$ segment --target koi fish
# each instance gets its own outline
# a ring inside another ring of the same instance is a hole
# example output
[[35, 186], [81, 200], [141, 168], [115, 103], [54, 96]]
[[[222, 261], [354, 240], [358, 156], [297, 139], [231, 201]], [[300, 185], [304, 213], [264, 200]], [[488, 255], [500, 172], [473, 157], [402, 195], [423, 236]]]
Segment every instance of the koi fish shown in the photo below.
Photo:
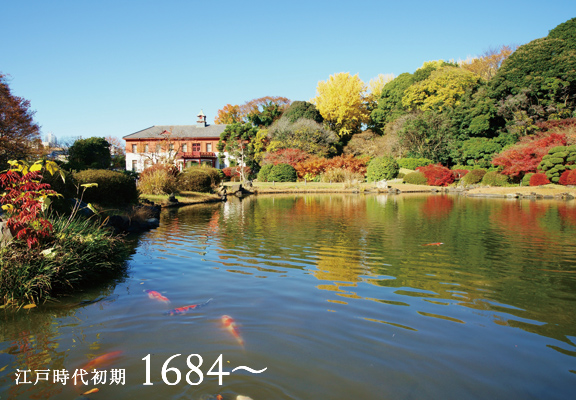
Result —
[[106, 365], [109, 365], [117, 360], [124, 351], [113, 351], [115, 352], [110, 352], [95, 358], [88, 362], [82, 369], [89, 372], [93, 369]]
[[212, 298], [206, 301], [207, 302], [191, 305], [185, 306], [173, 309], [167, 312], [166, 314], [171, 315], [184, 314], [188, 312], [190, 310], [196, 309], [204, 306], [208, 304], [212, 299]]
[[84, 396], [90, 394], [99, 392], [99, 389], [98, 388], [94, 388], [90, 390], [87, 390], [89, 391], [83, 393], [82, 395]]
[[151, 290], [143, 290], [149, 295], [147, 296], [151, 299], [155, 299], [160, 301], [169, 303], [170, 301], [168, 298], [160, 294], [159, 292]]
[[237, 325], [234, 319], [227, 315], [223, 315], [221, 319], [222, 319], [223, 326], [235, 337], [241, 346], [244, 346], [244, 342], [242, 338], [239, 333]]
[[432, 243], [424, 244], [421, 246], [439, 246], [445, 244], [441, 242], [436, 242], [438, 243]]

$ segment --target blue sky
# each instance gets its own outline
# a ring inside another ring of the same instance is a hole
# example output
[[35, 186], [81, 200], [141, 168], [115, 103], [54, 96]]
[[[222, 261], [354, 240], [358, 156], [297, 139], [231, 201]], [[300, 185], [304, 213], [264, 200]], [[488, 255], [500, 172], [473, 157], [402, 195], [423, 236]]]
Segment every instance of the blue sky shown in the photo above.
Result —
[[297, 1], [285, 2], [261, 1], [162, 1], [130, 0], [18, 1], [0, 0], [2, 23], [0, 27], [0, 72], [7, 75], [13, 94], [29, 99], [43, 134], [51, 132], [58, 137], [124, 136], [153, 125], [175, 125], [194, 124], [201, 108], [212, 123], [217, 111], [228, 103], [239, 104], [263, 96], [283, 96], [295, 100], [308, 100], [315, 96], [317, 83], [338, 72], [357, 74], [366, 83], [379, 74], [413, 72], [428, 60], [465, 59], [501, 45], [520, 45], [544, 36], [557, 25], [576, 16], [576, 1], [455, 1]]

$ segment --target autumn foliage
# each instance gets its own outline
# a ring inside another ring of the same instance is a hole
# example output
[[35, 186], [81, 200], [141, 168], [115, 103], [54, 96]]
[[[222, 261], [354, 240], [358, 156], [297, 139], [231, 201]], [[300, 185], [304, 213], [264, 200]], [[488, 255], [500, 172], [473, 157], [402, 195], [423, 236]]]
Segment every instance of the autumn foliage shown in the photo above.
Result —
[[514, 177], [527, 173], [536, 171], [542, 159], [552, 147], [561, 146], [566, 146], [566, 136], [563, 134], [552, 133], [544, 137], [535, 135], [521, 139], [518, 143], [494, 157], [492, 164], [496, 166], [503, 166], [502, 174]]
[[25, 240], [29, 248], [31, 248], [38, 245], [42, 239], [48, 238], [51, 234], [53, 229], [52, 224], [46, 219], [42, 217], [43, 205], [47, 196], [54, 196], [58, 194], [55, 191], [50, 189], [50, 185], [45, 183], [40, 183], [42, 177], [38, 171], [29, 172], [24, 174], [14, 170], [9, 170], [0, 174], [0, 186], [5, 192], [4, 196], [0, 197], [0, 202], [7, 211], [9, 216], [7, 220], [7, 224], [13, 236], [18, 240]]
[[286, 148], [288, 149], [283, 149], [270, 153], [266, 153], [263, 158], [263, 164], [271, 164], [275, 165], [280, 164], [288, 164], [294, 167], [294, 166], [311, 158], [312, 156], [308, 153], [302, 150], [293, 148]]
[[565, 170], [560, 177], [559, 181], [558, 183], [562, 185], [576, 185], [576, 170]]
[[416, 170], [424, 174], [427, 179], [428, 185], [433, 186], [447, 186], [454, 182], [455, 178], [453, 172], [449, 169], [439, 164], [431, 164], [424, 167], [418, 167]]
[[541, 173], [536, 173], [531, 176], [529, 183], [530, 186], [538, 186], [543, 185], [551, 183], [550, 182], [548, 178], [545, 174]]

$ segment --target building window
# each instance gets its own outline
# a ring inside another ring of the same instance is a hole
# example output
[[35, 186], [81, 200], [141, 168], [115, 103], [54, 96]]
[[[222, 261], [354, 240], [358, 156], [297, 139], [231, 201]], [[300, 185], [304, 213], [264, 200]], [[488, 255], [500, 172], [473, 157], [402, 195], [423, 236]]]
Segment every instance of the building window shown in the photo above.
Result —
[[[132, 160], [132, 171], [137, 171], [137, 160]], [[134, 144], [133, 146], [135, 146]]]
[[193, 143], [192, 146], [192, 151], [197, 152], [201, 151], [200, 150], [200, 143]]
[[155, 147], [155, 152], [158, 153], [161, 151], [161, 145], [157, 143]]
[[182, 146], [182, 152], [186, 153], [187, 151], [187, 145], [185, 142]]
[[147, 153], [149, 152], [149, 144], [145, 144], [144, 148], [144, 152]]
[[206, 151], [208, 152], [212, 152], [212, 143], [206, 143]]
[[174, 151], [174, 145], [175, 144], [171, 143], [169, 145], [169, 150], [170, 152]]
[[137, 153], [137, 144], [132, 144], [132, 151], [133, 153]]

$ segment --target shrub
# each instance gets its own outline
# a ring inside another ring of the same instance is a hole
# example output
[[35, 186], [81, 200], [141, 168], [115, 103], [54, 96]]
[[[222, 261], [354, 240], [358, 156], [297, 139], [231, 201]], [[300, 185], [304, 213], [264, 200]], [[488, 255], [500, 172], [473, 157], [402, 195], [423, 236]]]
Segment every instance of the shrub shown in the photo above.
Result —
[[364, 181], [364, 175], [344, 169], [340, 168], [335, 168], [325, 171], [320, 177], [320, 181], [325, 182], [339, 183], [350, 182], [360, 182]]
[[507, 185], [509, 181], [509, 177], [506, 175], [499, 173], [495, 171], [491, 171], [486, 173], [482, 179], [482, 184], [490, 186], [505, 186]]
[[120, 205], [137, 202], [139, 195], [135, 180], [128, 176], [122, 173], [109, 170], [95, 169], [90, 169], [75, 173], [74, 176], [79, 185], [86, 184], [95, 183], [99, 186], [87, 188], [84, 192], [83, 200], [87, 202], [109, 205]]
[[206, 192], [210, 192], [212, 185], [212, 180], [210, 176], [200, 168], [189, 168], [179, 175], [178, 180], [178, 190], [181, 191]]
[[[231, 180], [234, 178], [240, 178], [240, 174], [241, 168], [242, 167], [236, 166], [232, 167], [227, 167], [222, 169], [222, 173], [225, 175], [225, 179], [227, 180]], [[251, 168], [249, 167], [244, 167], [244, 172], [245, 176], [249, 176], [251, 172]]]
[[521, 183], [522, 186], [529, 186], [530, 184], [530, 180], [534, 173], [528, 173], [523, 176]]
[[462, 179], [465, 175], [469, 173], [469, 170], [465, 169], [452, 169], [455, 179], [459, 179], [458, 180]]
[[297, 178], [297, 174], [294, 167], [288, 164], [278, 164], [274, 165], [269, 174], [268, 179], [269, 181], [282, 182], [296, 182]]
[[164, 171], [175, 178], [179, 175], [180, 171], [179, 171], [178, 167], [172, 164], [166, 164], [158, 163], [146, 168], [141, 172], [140, 177], [145, 179], [146, 175], [154, 173], [156, 171], [160, 171], [158, 170]]
[[400, 168], [404, 168], [414, 170], [419, 167], [423, 167], [434, 163], [434, 161], [426, 158], [401, 158], [397, 160], [397, 162]]
[[562, 185], [576, 185], [576, 170], [572, 170], [568, 169], [563, 172], [559, 179], [558, 183]]
[[533, 173], [529, 181], [529, 185], [532, 186], [538, 186], [543, 185], [551, 183], [550, 182], [546, 175], [542, 173], [535, 173], [534, 175]]
[[265, 153], [263, 157], [263, 161], [267, 164], [288, 164], [294, 166], [300, 162], [305, 161], [311, 157], [311, 155], [303, 150], [292, 148], [285, 148], [269, 153]]
[[257, 176], [257, 180], [261, 182], [268, 182], [269, 175], [271, 171], [274, 166], [273, 164], [267, 164], [262, 166]]
[[221, 182], [222, 178], [220, 170], [207, 165], [203, 165], [199, 167], [191, 167], [194, 168], [198, 168], [205, 173], [211, 178], [211, 183], [213, 187], [217, 187]]
[[167, 169], [157, 169], [142, 175], [138, 183], [138, 189], [145, 194], [156, 194], [154, 195], [171, 194], [176, 192], [178, 187], [177, 182], [177, 178], [171, 174]]
[[427, 185], [427, 181], [428, 181], [426, 177], [422, 172], [417, 171], [408, 174], [404, 176], [403, 181], [403, 182], [407, 184], [422, 185]]
[[379, 157], [374, 159], [369, 162], [367, 169], [367, 181], [370, 182], [379, 181], [384, 179], [388, 180], [396, 177], [398, 173], [400, 168], [397, 162], [393, 158], [389, 157]]
[[455, 178], [453, 172], [449, 169], [439, 164], [433, 164], [423, 167], [418, 167], [416, 171], [423, 173], [427, 180], [427, 184], [433, 186], [447, 186], [454, 182]]
[[485, 174], [487, 173], [485, 169], [475, 169], [473, 170], [472, 170], [461, 179], [462, 183], [466, 185], [472, 185], [477, 184], [481, 182]]

